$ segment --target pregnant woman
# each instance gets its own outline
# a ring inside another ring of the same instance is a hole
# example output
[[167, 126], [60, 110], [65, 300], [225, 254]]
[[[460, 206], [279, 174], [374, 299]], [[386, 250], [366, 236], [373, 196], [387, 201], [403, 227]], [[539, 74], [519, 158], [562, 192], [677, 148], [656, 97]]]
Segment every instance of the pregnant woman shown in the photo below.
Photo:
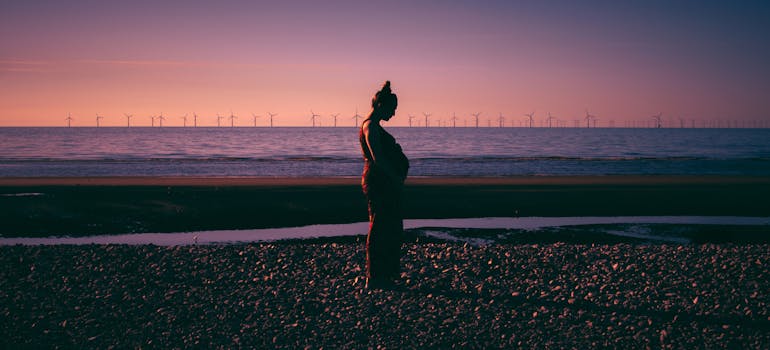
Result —
[[369, 218], [370, 224], [366, 246], [367, 288], [380, 288], [392, 286], [400, 277], [400, 261], [403, 230], [403, 222], [401, 208], [401, 196], [403, 185], [407, 175], [409, 163], [400, 146], [390, 134], [380, 125], [380, 121], [388, 121], [394, 116], [397, 105], [397, 96], [391, 92], [390, 81], [386, 81], [381, 90], [376, 93], [372, 101], [372, 111], [362, 124], [359, 138], [365, 162], [362, 177], [362, 188], [368, 202]]

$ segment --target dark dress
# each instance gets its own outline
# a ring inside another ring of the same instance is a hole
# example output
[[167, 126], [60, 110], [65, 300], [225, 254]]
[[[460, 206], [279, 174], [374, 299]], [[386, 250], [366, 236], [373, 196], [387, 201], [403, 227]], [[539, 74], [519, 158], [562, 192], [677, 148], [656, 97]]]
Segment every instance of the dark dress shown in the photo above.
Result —
[[[362, 124], [359, 134], [359, 138], [365, 162], [362, 177], [362, 187], [368, 202], [369, 218], [370, 224], [366, 247], [366, 255], [367, 277], [371, 279], [392, 280], [399, 278], [401, 249], [403, 238], [403, 225], [401, 203], [402, 184], [394, 182], [378, 169], [375, 161], [366, 142]], [[405, 180], [409, 167], [409, 163], [400, 146], [391, 135], [376, 123], [370, 123], [370, 132], [378, 132], [380, 137], [380, 145], [382, 149], [382, 156], [386, 157], [391, 165], [395, 167], [400, 176]]]

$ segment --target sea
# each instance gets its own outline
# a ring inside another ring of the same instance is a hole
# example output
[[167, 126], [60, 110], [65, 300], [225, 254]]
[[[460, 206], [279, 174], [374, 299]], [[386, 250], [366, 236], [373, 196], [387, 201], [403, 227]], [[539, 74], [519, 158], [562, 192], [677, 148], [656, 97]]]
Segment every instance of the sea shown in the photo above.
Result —
[[[123, 176], [310, 177], [351, 177], [360, 175], [363, 163], [358, 137], [358, 127], [211, 128], [145, 127], [60, 128], [0, 127], [0, 177]], [[770, 176], [770, 129], [653, 128], [430, 128], [386, 127], [397, 140], [412, 163], [408, 175], [426, 177], [471, 177], [597, 175], [737, 175]]]

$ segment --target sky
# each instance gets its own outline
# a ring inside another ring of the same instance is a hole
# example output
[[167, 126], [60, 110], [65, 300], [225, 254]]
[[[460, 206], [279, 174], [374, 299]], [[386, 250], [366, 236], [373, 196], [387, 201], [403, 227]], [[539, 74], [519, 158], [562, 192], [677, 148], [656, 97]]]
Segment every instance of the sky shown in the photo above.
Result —
[[339, 114], [338, 125], [354, 125], [353, 114], [368, 114], [372, 96], [387, 79], [400, 99], [397, 114], [389, 125], [408, 125], [410, 113], [423, 121], [422, 113], [431, 113], [432, 122], [447, 121], [454, 112], [462, 122], [470, 123], [470, 113], [481, 113], [482, 125], [496, 124], [501, 113], [509, 124], [520, 125], [531, 111], [540, 122], [550, 113], [570, 126], [588, 111], [604, 124], [612, 120], [619, 126], [660, 113], [671, 123], [675, 120], [770, 120], [770, 3], [763, 1], [594, 1], [320, 1], [202, 1], [194, 0], [74, 1], [4, 0], [0, 5], [0, 126], [65, 126], [68, 114], [73, 116], [72, 126], [95, 126], [97, 112], [102, 126], [126, 126], [125, 114], [132, 114], [131, 126], [151, 125], [151, 116], [164, 115], [166, 126], [182, 126], [184, 115], [198, 114], [198, 125], [217, 126], [217, 115], [236, 115], [235, 126], [253, 126], [252, 114], [259, 115], [257, 126], [268, 125], [267, 112], [277, 113], [275, 126], [311, 125], [311, 112], [318, 114], [317, 125], [332, 126], [332, 114]]

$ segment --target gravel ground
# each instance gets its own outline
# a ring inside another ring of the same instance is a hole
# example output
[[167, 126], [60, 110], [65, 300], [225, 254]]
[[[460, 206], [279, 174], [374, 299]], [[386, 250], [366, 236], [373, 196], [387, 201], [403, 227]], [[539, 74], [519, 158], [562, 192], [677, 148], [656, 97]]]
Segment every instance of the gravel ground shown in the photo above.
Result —
[[154, 246], [13, 246], [0, 248], [0, 347], [91, 348], [261, 347], [278, 348], [586, 348], [770, 348], [770, 272], [770, 244], [743, 244], [654, 245], [646, 244], [494, 244], [477, 248], [459, 243], [426, 242], [405, 244], [403, 281], [393, 290], [364, 290], [363, 243], [340, 240], [336, 242], [286, 242], [240, 245], [158, 247]]

